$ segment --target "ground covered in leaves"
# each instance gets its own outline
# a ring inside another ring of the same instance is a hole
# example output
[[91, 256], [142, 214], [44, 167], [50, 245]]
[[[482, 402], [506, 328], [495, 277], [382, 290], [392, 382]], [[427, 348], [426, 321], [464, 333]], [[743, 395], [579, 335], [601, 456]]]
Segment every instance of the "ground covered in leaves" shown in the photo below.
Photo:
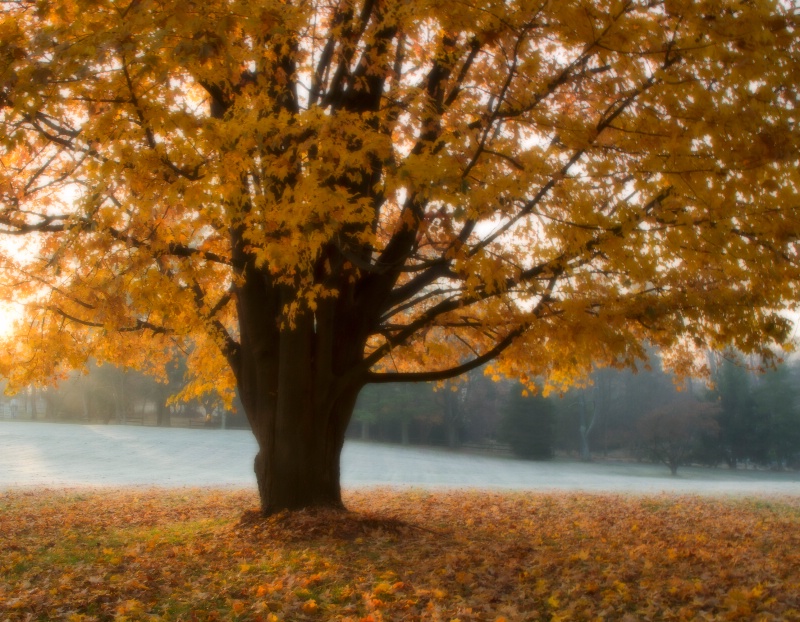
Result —
[[346, 495], [350, 513], [306, 512], [261, 519], [252, 510], [258, 503], [252, 492], [216, 490], [128, 491], [17, 491], [0, 493], [0, 620], [349, 620], [367, 622], [386, 620], [508, 620], [800, 620], [800, 498], [727, 499], [698, 497], [362, 490]]

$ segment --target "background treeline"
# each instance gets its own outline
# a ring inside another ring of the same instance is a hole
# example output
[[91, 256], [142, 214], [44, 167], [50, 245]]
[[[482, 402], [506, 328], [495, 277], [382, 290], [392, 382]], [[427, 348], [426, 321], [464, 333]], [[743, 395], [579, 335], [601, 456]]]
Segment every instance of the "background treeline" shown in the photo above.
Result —
[[[523, 396], [520, 384], [508, 381], [494, 382], [478, 369], [460, 380], [439, 384], [370, 385], [362, 391], [347, 435], [351, 439], [458, 448], [510, 454], [532, 459], [548, 459], [557, 454], [588, 460], [606, 458], [660, 461], [674, 472], [683, 464], [800, 468], [800, 363], [786, 363], [759, 374], [734, 356], [710, 358], [712, 387], [694, 381], [678, 391], [671, 376], [664, 372], [655, 353], [648, 371], [597, 369], [588, 385], [559, 396]], [[171, 426], [248, 427], [241, 407], [228, 410], [212, 397], [174, 404], [168, 399], [184, 387], [185, 363], [178, 357], [160, 382], [143, 374], [110, 366], [90, 366], [88, 373], [72, 375], [56, 387], [27, 391], [0, 402], [1, 418]]]
[[441, 385], [393, 385], [367, 386], [361, 394], [349, 432], [349, 437], [398, 443], [460, 447], [515, 454], [530, 459], [549, 459], [557, 453], [585, 460], [605, 458], [663, 461], [674, 473], [681, 464], [726, 465], [732, 468], [754, 466], [774, 468], [800, 468], [800, 363], [785, 363], [774, 369], [757, 371], [734, 355], [710, 358], [712, 387], [703, 382], [690, 382], [678, 390], [673, 378], [662, 369], [658, 355], [653, 353], [648, 371], [597, 369], [586, 387], [572, 390], [561, 396], [523, 396], [520, 385], [510, 381], [494, 382], [477, 369], [462, 380]]
[[166, 377], [160, 381], [138, 371], [107, 365], [90, 364], [85, 373], [75, 372], [55, 386], [40, 389], [32, 388], [4, 399], [0, 405], [0, 418], [12, 418], [64, 422], [135, 424], [170, 427], [242, 428], [249, 426], [236, 399], [233, 410], [225, 409], [217, 396], [209, 395], [186, 402], [176, 402], [170, 399], [184, 388], [186, 368], [184, 357], [177, 357], [168, 367]]

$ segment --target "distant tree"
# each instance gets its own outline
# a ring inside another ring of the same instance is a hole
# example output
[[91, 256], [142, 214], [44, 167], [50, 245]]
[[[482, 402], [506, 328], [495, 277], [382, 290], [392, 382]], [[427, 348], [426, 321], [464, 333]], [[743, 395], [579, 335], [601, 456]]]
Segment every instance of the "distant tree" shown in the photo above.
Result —
[[636, 370], [624, 370], [620, 372], [622, 385], [619, 396], [615, 402], [613, 410], [608, 417], [615, 423], [612, 427], [620, 445], [630, 447], [636, 442], [636, 431], [637, 421], [646, 414], [680, 398], [674, 379], [664, 368], [662, 353], [654, 349], [648, 349], [648, 364]]
[[482, 442], [497, 436], [499, 421], [499, 396], [506, 392], [485, 375], [485, 368], [478, 368], [455, 379], [445, 381], [436, 385], [435, 398], [440, 410], [443, 435], [442, 442], [452, 449], [460, 447], [467, 436], [471, 436], [471, 440]]
[[497, 438], [501, 414], [499, 401], [505, 394], [505, 383], [494, 382], [484, 374], [484, 369], [477, 369], [455, 380], [446, 381], [438, 385], [434, 383], [371, 385], [363, 390], [356, 404], [351, 432], [360, 435], [362, 439], [368, 439], [372, 431], [383, 437], [395, 438], [399, 426], [400, 441], [404, 444], [412, 442], [440, 442], [452, 448], [458, 447], [466, 439], [477, 442]]
[[165, 367], [164, 377], [155, 382], [152, 388], [152, 396], [155, 403], [156, 411], [156, 424], [160, 427], [171, 427], [171, 411], [169, 405], [170, 398], [178, 394], [185, 384], [186, 366], [186, 358], [179, 353], [176, 353], [172, 360]]
[[590, 376], [588, 386], [571, 389], [557, 402], [559, 439], [560, 445], [578, 453], [583, 461], [591, 460], [593, 449], [601, 448], [604, 453], [613, 448], [626, 448], [639, 441], [632, 433], [638, 420], [648, 412], [676, 399], [678, 393], [672, 378], [664, 370], [659, 351], [648, 347], [648, 362], [644, 370], [617, 369], [608, 367], [595, 369]]
[[718, 424], [715, 418], [719, 410], [718, 405], [689, 398], [674, 401], [648, 413], [638, 421], [637, 427], [641, 441], [652, 458], [668, 466], [672, 474], [676, 475], [679, 467], [692, 452], [699, 441], [701, 434], [716, 431]]
[[619, 370], [604, 368], [595, 370], [591, 377], [591, 385], [578, 392], [578, 402], [579, 422], [578, 429], [580, 440], [580, 451], [581, 461], [591, 461], [591, 448], [590, 443], [593, 432], [597, 429], [600, 422], [607, 422], [614, 411], [619, 411], [619, 404], [621, 397], [621, 381], [623, 377]]
[[446, 443], [449, 448], [457, 448], [461, 443], [461, 429], [465, 416], [465, 404], [470, 387], [468, 383], [462, 383], [451, 381], [445, 381], [443, 389], [438, 396], [442, 409], [444, 415], [443, 419], [446, 437]]
[[758, 421], [762, 421], [768, 430], [768, 458], [771, 464], [779, 468], [789, 465], [800, 453], [800, 409], [798, 384], [800, 368], [783, 364], [767, 372], [756, 380], [753, 392], [754, 410]]
[[763, 464], [768, 459], [769, 431], [768, 423], [763, 413], [757, 409], [753, 392], [754, 376], [736, 353], [729, 353], [722, 357], [713, 374], [714, 388], [713, 395], [719, 400], [720, 410], [718, 420], [720, 428], [719, 439], [721, 453], [730, 468], [736, 468], [742, 462], [748, 460]]
[[600, 402], [603, 396], [595, 380], [590, 386], [581, 388], [571, 389], [554, 401], [556, 434], [556, 444], [562, 449], [577, 453], [584, 462], [591, 460], [591, 452], [590, 439], [595, 436], [601, 420], [605, 423], [603, 406]]
[[502, 406], [505, 402], [512, 387], [512, 382], [495, 382], [485, 374], [485, 370], [481, 368], [470, 372], [467, 376], [468, 392], [463, 405], [464, 415], [462, 423], [464, 434], [464, 440], [480, 443], [499, 440], [500, 428], [502, 417]]
[[506, 405], [503, 423], [503, 436], [505, 441], [509, 443], [514, 454], [522, 458], [534, 460], [547, 460], [553, 458], [554, 436], [554, 422], [555, 408], [551, 400], [540, 395], [526, 396], [518, 391], [513, 391], [510, 396]]
[[363, 440], [369, 440], [371, 427], [391, 425], [400, 430], [399, 439], [402, 444], [410, 444], [411, 423], [425, 419], [429, 421], [435, 419], [439, 424], [442, 420], [442, 414], [431, 384], [427, 383], [418, 384], [372, 385], [365, 388], [358, 398], [354, 411], [354, 420], [361, 426], [360, 435]]

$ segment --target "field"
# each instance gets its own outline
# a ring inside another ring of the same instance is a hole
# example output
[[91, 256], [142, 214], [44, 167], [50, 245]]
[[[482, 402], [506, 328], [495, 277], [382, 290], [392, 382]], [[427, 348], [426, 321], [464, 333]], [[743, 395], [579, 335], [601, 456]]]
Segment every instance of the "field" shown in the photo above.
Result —
[[[221, 487], [256, 488], [252, 461], [258, 449], [253, 434], [246, 430], [202, 430], [110, 425], [81, 425], [0, 421], [0, 489], [23, 487], [45, 488], [140, 487]], [[697, 494], [774, 495], [800, 496], [800, 472], [774, 472], [739, 469], [682, 467], [678, 477], [671, 477], [668, 468], [659, 464], [561, 461], [537, 462], [427, 448], [347, 441], [342, 456], [342, 484], [348, 488], [384, 486], [427, 488], [469, 488], [544, 491], [553, 490], [580, 490], [597, 493], [608, 492]]]
[[506, 621], [527, 620], [800, 620], [800, 497], [735, 498], [659, 495], [358, 489], [345, 495], [350, 513], [319, 511], [260, 518], [254, 492], [228, 489], [130, 489], [65, 491], [19, 489], [0, 493], [0, 620], [356, 620]]

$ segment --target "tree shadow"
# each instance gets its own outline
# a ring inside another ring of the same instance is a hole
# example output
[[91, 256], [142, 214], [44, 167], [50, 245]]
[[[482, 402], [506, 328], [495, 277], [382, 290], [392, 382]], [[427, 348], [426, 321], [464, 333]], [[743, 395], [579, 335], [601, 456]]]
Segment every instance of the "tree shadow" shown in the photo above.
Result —
[[283, 511], [266, 517], [259, 509], [245, 511], [232, 529], [243, 535], [247, 534], [257, 539], [266, 538], [289, 542], [308, 541], [322, 538], [346, 541], [352, 541], [360, 538], [389, 537], [393, 536], [402, 538], [412, 533], [424, 532], [440, 535], [446, 535], [391, 516], [383, 516], [330, 508], [312, 508], [295, 511]]

